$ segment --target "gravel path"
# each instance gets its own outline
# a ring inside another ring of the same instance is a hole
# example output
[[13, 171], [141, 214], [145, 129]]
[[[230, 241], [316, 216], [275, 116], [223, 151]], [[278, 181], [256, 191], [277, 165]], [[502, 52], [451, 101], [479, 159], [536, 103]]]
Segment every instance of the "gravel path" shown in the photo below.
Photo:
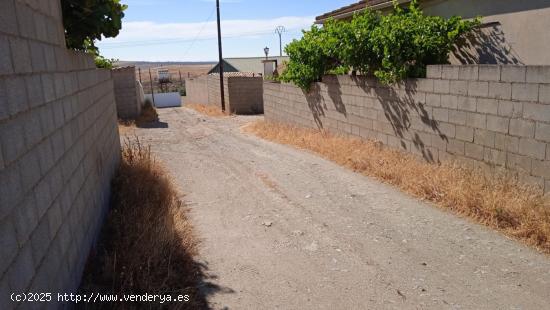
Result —
[[205, 291], [213, 309], [550, 309], [550, 258], [492, 231], [412, 198], [396, 189], [350, 171], [307, 152], [265, 141], [241, 132], [240, 126], [259, 117], [237, 117], [211, 119], [184, 108], [159, 110], [161, 122], [157, 128], [136, 129], [136, 134], [162, 159], [185, 193], [197, 231], [203, 240], [201, 256], [210, 276]]

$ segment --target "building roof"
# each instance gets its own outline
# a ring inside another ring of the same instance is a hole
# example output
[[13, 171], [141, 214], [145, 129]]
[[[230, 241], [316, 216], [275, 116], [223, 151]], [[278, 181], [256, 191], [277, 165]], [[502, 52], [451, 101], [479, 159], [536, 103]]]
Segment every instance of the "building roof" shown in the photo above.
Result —
[[[224, 72], [236, 72], [251, 73], [262, 74], [264, 70], [263, 62], [266, 58], [264, 57], [244, 57], [242, 58], [224, 58]], [[271, 57], [271, 56], [267, 59], [272, 60], [277, 60], [278, 64], [280, 64], [284, 61], [288, 61], [289, 57], [287, 56], [277, 56]], [[219, 62], [207, 73], [215, 73], [219, 72]]]
[[[355, 13], [363, 10], [368, 7], [369, 8], [376, 9], [389, 7], [393, 5], [393, 0], [363, 0], [358, 2], [357, 2], [332, 11], [316, 17], [316, 23], [323, 23], [327, 19], [331, 17], [337, 19], [347, 18], [351, 16]], [[398, 3], [410, 2], [410, 0], [398, 0]]]

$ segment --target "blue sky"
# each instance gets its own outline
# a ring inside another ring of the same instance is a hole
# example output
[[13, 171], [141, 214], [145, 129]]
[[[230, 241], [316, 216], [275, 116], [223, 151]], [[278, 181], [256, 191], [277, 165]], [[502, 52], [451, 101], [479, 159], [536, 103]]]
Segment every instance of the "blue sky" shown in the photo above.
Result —
[[[122, 0], [128, 6], [120, 35], [116, 38], [105, 39], [98, 43], [101, 52], [104, 56], [121, 60], [168, 61], [212, 61], [217, 59], [215, 0]], [[278, 36], [273, 32], [277, 25], [284, 25], [288, 30], [283, 36], [283, 44], [301, 36], [301, 29], [309, 28], [316, 16], [354, 2], [356, 0], [280, 0], [276, 1], [258, 0], [221, 0], [222, 26], [224, 57], [238, 57], [263, 56], [263, 47], [268, 46], [271, 50], [270, 55], [278, 54], [279, 47]]]

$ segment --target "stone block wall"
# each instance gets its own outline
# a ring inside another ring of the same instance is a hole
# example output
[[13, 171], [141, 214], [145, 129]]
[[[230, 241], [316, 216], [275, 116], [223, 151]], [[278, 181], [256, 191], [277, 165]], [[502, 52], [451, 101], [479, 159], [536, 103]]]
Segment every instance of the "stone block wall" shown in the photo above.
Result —
[[116, 68], [112, 69], [112, 75], [114, 83], [116, 106], [118, 117], [124, 119], [136, 119], [141, 113], [141, 108], [143, 103], [140, 99], [140, 86], [138, 82], [136, 82], [135, 67], [131, 66], [126, 67]]
[[[79, 284], [86, 259], [99, 230], [109, 202], [110, 182], [120, 158], [120, 146], [111, 71], [96, 69], [91, 56], [66, 49], [59, 1], [0, 0], [0, 309], [13, 309], [18, 305], [8, 300], [11, 292], [74, 292]], [[39, 304], [20, 304], [22, 310]], [[40, 304], [41, 307], [56, 308], [55, 304]]]
[[[238, 114], [250, 114], [263, 113], [263, 81], [261, 77], [231, 76], [224, 76], [224, 95], [227, 110]], [[204, 104], [208, 104], [220, 106], [220, 96], [219, 75], [210, 75], [186, 80], [187, 103]]]
[[428, 66], [427, 79], [412, 79], [393, 86], [382, 85], [372, 78], [344, 76], [326, 76], [321, 83], [316, 83], [308, 94], [291, 84], [264, 82], [264, 98], [265, 116], [268, 121], [284, 122], [312, 128], [322, 128], [341, 134], [380, 141], [390, 146], [416, 154], [429, 161], [458, 160], [469, 166], [494, 168], [501, 167], [515, 172], [526, 182], [540, 186], [546, 192], [550, 191], [550, 67], [481, 65], [463, 66]]
[[[208, 104], [217, 106], [221, 106], [220, 100], [221, 102], [220, 83], [220, 79], [219, 75], [208, 75], [206, 80], [207, 84], [208, 94]], [[224, 94], [226, 109], [229, 104], [230, 99], [229, 96], [229, 88], [228, 78], [224, 76]]]
[[207, 76], [202, 76], [197, 78], [188, 79], [185, 81], [186, 89], [186, 97], [185, 99], [186, 103], [197, 104], [208, 104], [208, 87]]
[[260, 77], [237, 77], [228, 77], [227, 81], [229, 93], [229, 111], [241, 114], [254, 114], [263, 113], [263, 79]]

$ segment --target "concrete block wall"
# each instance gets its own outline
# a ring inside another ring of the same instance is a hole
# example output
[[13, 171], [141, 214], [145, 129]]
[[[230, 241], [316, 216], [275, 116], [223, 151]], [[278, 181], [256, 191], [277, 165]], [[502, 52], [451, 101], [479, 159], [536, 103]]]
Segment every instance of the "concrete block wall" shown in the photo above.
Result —
[[[226, 109], [233, 113], [242, 114], [254, 114], [263, 112], [263, 79], [259, 77], [231, 76], [224, 76], [224, 93]], [[208, 104], [220, 106], [220, 88], [219, 84], [220, 79], [219, 75], [209, 75], [198, 78], [186, 80], [187, 103]]]
[[236, 76], [234, 77], [228, 77], [227, 79], [229, 94], [229, 111], [241, 114], [254, 114], [263, 113], [263, 79], [260, 77], [240, 77]]
[[[18, 305], [9, 300], [10, 293], [35, 292], [74, 292], [78, 287], [86, 259], [99, 230], [109, 202], [110, 180], [121, 156], [111, 71], [95, 69], [93, 57], [66, 49], [63, 32], [60, 1], [0, 0], [0, 309], [13, 309]], [[34, 306], [57, 308], [55, 304], [19, 304], [24, 309]]]
[[[208, 104], [213, 105], [220, 106], [221, 95], [220, 90], [220, 79], [219, 75], [208, 75], [206, 81], [207, 81], [208, 97]], [[228, 86], [229, 88], [228, 78], [224, 76], [224, 95], [226, 106], [227, 106], [230, 99], [229, 96], [229, 91]]]
[[140, 99], [140, 92], [139, 85], [136, 81], [135, 67], [133, 66], [114, 68], [112, 71], [112, 75], [114, 83], [116, 106], [118, 117], [124, 119], [136, 119], [141, 113], [141, 108], [143, 103]]
[[265, 116], [268, 121], [284, 122], [312, 128], [322, 128], [341, 134], [380, 141], [390, 146], [416, 154], [429, 161], [457, 160], [471, 167], [504, 168], [517, 173], [523, 181], [536, 185], [548, 192], [550, 188], [550, 67], [481, 65], [463, 66], [428, 66], [427, 79], [412, 79], [391, 87], [383, 85], [371, 78], [344, 76], [326, 76], [321, 83], [316, 83], [308, 94], [291, 84], [264, 82], [264, 98]]
[[185, 103], [198, 104], [208, 104], [208, 85], [207, 76], [201, 76], [197, 78], [186, 79], [185, 83], [186, 87], [186, 94]]

